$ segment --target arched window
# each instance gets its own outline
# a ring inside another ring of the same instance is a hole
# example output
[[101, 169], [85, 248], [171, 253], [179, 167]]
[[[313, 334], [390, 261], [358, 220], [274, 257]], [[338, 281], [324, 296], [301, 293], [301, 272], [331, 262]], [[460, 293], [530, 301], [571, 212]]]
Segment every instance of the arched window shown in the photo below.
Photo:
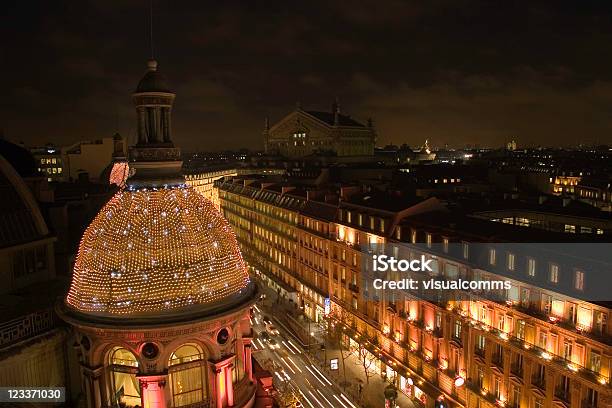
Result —
[[120, 347], [114, 347], [109, 354], [109, 365], [111, 376], [112, 393], [111, 397], [117, 405], [124, 405], [127, 407], [141, 406], [141, 402], [139, 381], [136, 377], [138, 370], [138, 362], [134, 355], [127, 349]]
[[198, 345], [189, 343], [179, 347], [170, 355], [169, 362], [169, 376], [174, 407], [178, 407], [204, 401], [207, 399], [206, 380], [206, 366], [203, 364], [204, 358], [202, 351]]

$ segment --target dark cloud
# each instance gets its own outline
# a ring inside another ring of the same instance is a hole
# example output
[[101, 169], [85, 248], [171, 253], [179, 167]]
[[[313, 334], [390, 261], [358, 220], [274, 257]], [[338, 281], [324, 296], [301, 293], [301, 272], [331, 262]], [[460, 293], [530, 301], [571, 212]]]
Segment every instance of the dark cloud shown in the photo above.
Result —
[[[154, 53], [177, 93], [174, 124], [176, 141], [185, 148], [211, 150], [243, 147], [260, 148], [263, 119], [268, 114], [274, 121], [293, 108], [298, 100], [307, 108], [327, 109], [338, 95], [344, 112], [364, 121], [370, 115], [376, 120], [380, 142], [419, 144], [427, 137], [436, 143], [498, 145], [512, 137], [525, 144], [569, 144], [579, 142], [612, 142], [612, 62], [610, 47], [612, 43], [611, 4], [600, 2], [496, 2], [468, 0], [330, 2], [314, 0], [309, 2], [154, 1]], [[51, 141], [61, 144], [112, 134], [117, 127], [125, 135], [134, 135], [134, 123], [130, 95], [143, 72], [150, 50], [148, 39], [148, 1], [15, 2], [7, 8], [1, 23], [6, 45], [2, 49], [5, 97], [1, 105], [0, 125], [9, 139], [35, 144]]]

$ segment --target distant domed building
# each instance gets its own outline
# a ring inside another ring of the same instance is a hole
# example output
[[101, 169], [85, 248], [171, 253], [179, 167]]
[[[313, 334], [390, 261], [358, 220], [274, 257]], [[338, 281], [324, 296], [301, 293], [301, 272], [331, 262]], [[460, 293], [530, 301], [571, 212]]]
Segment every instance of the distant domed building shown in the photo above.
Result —
[[150, 61], [147, 72], [133, 95], [138, 121], [138, 143], [129, 150], [129, 166], [135, 173], [127, 179], [124, 187], [105, 205], [86, 230], [81, 240], [69, 293], [57, 308], [61, 317], [73, 326], [80, 358], [89, 407], [98, 408], [112, 406], [143, 407], [251, 407], [256, 394], [251, 362], [251, 330], [249, 312], [257, 297], [257, 288], [250, 279], [235, 236], [230, 226], [213, 204], [186, 184], [181, 174], [180, 150], [171, 141], [170, 116], [175, 95], [170, 90], [155, 61]]

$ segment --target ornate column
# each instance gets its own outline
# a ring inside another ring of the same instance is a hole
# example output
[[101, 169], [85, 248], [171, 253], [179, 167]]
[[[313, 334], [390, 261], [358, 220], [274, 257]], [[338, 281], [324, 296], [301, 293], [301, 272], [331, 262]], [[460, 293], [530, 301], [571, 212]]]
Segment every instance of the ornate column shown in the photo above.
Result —
[[84, 365], [82, 365], [82, 373], [85, 380], [86, 391], [87, 399], [87, 403], [89, 408], [100, 408], [102, 404], [100, 384], [100, 376], [102, 375], [103, 367], [99, 367], [94, 369]]
[[146, 375], [144, 376], [137, 376], [141, 387], [141, 400], [143, 408], [166, 408], [165, 388], [166, 384], [167, 375]]
[[137, 126], [138, 144], [146, 144], [147, 140], [146, 131], [145, 132], [146, 127], [145, 122], [145, 108], [143, 107], [138, 107], [137, 110]]
[[253, 377], [252, 356], [252, 347], [251, 338], [243, 338], [244, 342], [244, 369], [250, 381], [253, 381]]
[[224, 369], [225, 369], [226, 392], [227, 406], [231, 408], [234, 404], [234, 398], [232, 368], [234, 367], [233, 363], [229, 363], [231, 364], [226, 365]]
[[215, 390], [214, 388], [215, 404], [216, 408], [223, 408], [225, 401], [225, 385], [224, 370], [220, 368], [213, 368], [214, 378], [214, 382]]
[[217, 361], [209, 361], [212, 370], [214, 374], [213, 382], [214, 384], [214, 390], [213, 390], [215, 401], [215, 407], [218, 408], [232, 407], [234, 402], [233, 381], [231, 370], [236, 355], [232, 355]]

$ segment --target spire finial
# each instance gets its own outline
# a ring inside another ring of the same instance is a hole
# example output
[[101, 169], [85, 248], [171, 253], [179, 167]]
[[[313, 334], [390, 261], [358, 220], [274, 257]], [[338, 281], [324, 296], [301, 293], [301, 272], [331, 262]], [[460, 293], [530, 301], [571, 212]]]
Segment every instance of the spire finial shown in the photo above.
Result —
[[151, 51], [150, 59], [152, 60], [156, 59], [154, 57], [154, 52], [153, 31], [153, 0], [150, 0], [150, 53]]
[[339, 119], [340, 109], [339, 104], [338, 97], [336, 97], [332, 105], [332, 112], [334, 116], [334, 125], [339, 125]]

